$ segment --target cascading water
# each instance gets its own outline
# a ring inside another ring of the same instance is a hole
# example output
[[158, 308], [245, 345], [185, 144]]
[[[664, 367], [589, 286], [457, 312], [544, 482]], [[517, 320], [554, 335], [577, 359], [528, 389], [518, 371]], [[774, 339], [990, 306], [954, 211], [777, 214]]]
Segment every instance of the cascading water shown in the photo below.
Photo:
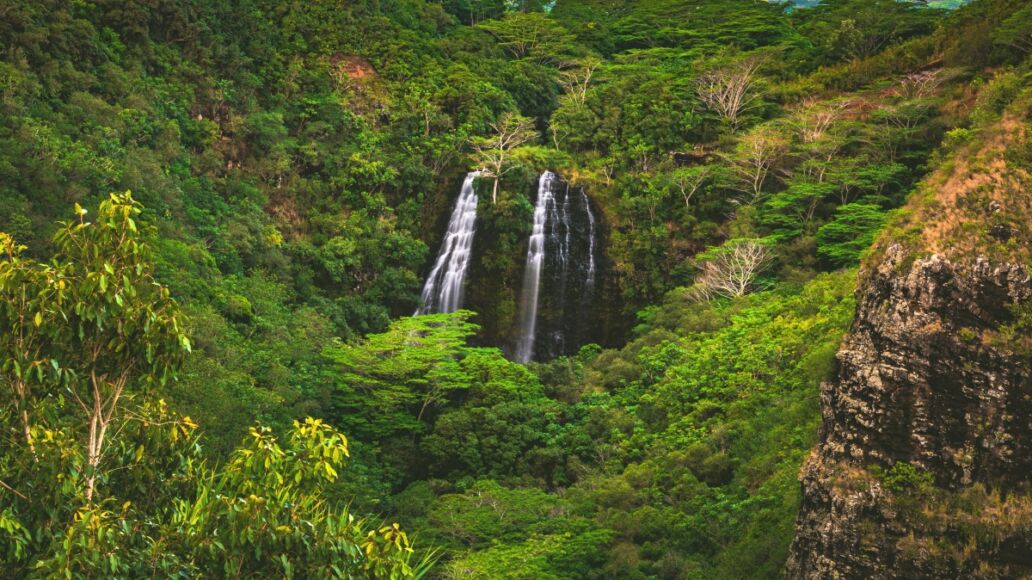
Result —
[[545, 172], [539, 179], [532, 232], [529, 242], [517, 323], [517, 331], [513, 358], [518, 361], [543, 360], [572, 353], [583, 344], [598, 335], [593, 331], [600, 326], [593, 310], [597, 293], [598, 266], [596, 252], [598, 229], [589, 198], [583, 190], [574, 190], [551, 172]]
[[475, 171], [467, 174], [449, 221], [446, 233], [433, 268], [425, 282], [421, 297], [422, 305], [415, 314], [442, 313], [457, 311], [462, 305], [465, 279], [471, 256], [475, 232], [478, 198], [474, 189], [474, 182], [481, 172]]
[[589, 228], [588, 270], [586, 280], [586, 286], [589, 291], [593, 291], [594, 289], [596, 274], [595, 248], [596, 238], [596, 223], [594, 214], [591, 208], [589, 199], [585, 191], [581, 188], [581, 195], [588, 220]]
[[533, 358], [541, 275], [546, 255], [546, 230], [549, 221], [552, 221], [554, 232], [556, 220], [549, 220], [556, 212], [552, 184], [556, 175], [546, 170], [539, 178], [537, 197], [533, 218], [533, 226], [528, 246], [519, 316], [520, 332], [514, 358], [519, 362], [527, 363]]
[[[571, 233], [572, 229], [570, 221], [570, 204], [569, 185], [567, 184], [565, 190], [564, 197], [564, 201], [561, 207], [560, 214], [555, 226], [558, 229], [560, 222], [564, 231], [562, 242], [559, 247], [559, 254], [560, 266], [564, 275], [568, 270], [570, 249]], [[556, 234], [558, 237], [558, 230]]]

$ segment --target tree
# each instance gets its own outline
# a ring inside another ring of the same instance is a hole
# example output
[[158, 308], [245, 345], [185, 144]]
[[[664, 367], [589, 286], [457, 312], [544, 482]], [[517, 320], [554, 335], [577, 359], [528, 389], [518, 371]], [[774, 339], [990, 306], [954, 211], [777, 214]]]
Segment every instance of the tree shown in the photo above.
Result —
[[533, 470], [544, 447], [556, 440], [548, 434], [549, 426], [559, 421], [557, 404], [545, 396], [538, 378], [524, 366], [508, 361], [494, 348], [469, 349], [462, 363], [463, 370], [469, 375], [470, 385], [468, 391], [463, 392], [462, 404], [446, 410], [435, 419], [432, 432], [420, 442], [424, 467], [428, 472], [454, 480], [467, 476], [504, 476], [531, 473], [551, 478], [553, 469], [544, 469], [544, 475]]
[[[416, 579], [425, 574], [436, 558], [433, 551], [419, 557], [399, 524], [380, 525], [355, 515], [346, 505], [332, 499], [331, 490], [348, 456], [348, 441], [343, 435], [316, 418], [295, 422], [282, 439], [258, 424], [222, 465], [208, 466], [200, 452], [202, 441], [189, 418], [176, 415], [161, 401], [133, 408], [134, 420], [127, 422], [111, 455], [117, 467], [111, 501], [82, 506], [60, 492], [67, 483], [53, 473], [25, 474], [21, 481], [36, 497], [26, 497], [13, 507], [0, 495], [0, 554], [7, 541], [5, 529], [34, 529], [33, 537], [19, 543], [20, 551], [4, 560], [4, 570], [18, 577], [33, 575], [48, 577], [254, 577], [272, 574], [283, 577]], [[61, 428], [51, 427], [39, 448], [53, 464], [77, 459]]]
[[566, 62], [560, 65], [559, 85], [562, 90], [559, 106], [553, 111], [548, 128], [555, 148], [559, 149], [563, 141], [572, 133], [582, 132], [587, 133], [585, 125], [589, 125], [592, 117], [591, 112], [587, 106], [587, 95], [596, 71], [603, 63], [598, 57], [590, 56], [583, 59]]
[[14, 576], [73, 577], [252, 577], [273, 571], [284, 576], [418, 578], [426, 572], [435, 556], [416, 557], [406, 534], [397, 524], [378, 526], [354, 517], [345, 506], [330, 501], [330, 490], [349, 451], [346, 437], [317, 419], [295, 421], [283, 446], [269, 429], [257, 424], [224, 465], [209, 463], [202, 452], [195, 422], [169, 409], [165, 401], [150, 399], [145, 388], [166, 381], [190, 348], [176, 303], [154, 278], [147, 230], [137, 223], [142, 207], [128, 194], [112, 194], [100, 204], [96, 221], [87, 221], [87, 211], [76, 206], [76, 220], [62, 223], [54, 237], [55, 256], [46, 264], [23, 257], [24, 248], [0, 232], [0, 387], [0, 518], [0, 556], [5, 571]]
[[834, 186], [826, 183], [802, 180], [788, 183], [786, 188], [774, 194], [765, 202], [761, 211], [759, 221], [771, 230], [771, 237], [780, 241], [790, 239], [805, 233], [809, 228], [821, 202], [834, 192]]
[[739, 140], [729, 160], [733, 164], [738, 180], [738, 188], [748, 196], [747, 203], [753, 203], [762, 199], [764, 187], [772, 171], [776, 169], [789, 151], [789, 142], [778, 126], [769, 123], [754, 128]]
[[559, 81], [565, 97], [580, 105], [584, 105], [586, 100], [588, 90], [591, 85], [594, 74], [603, 62], [598, 58], [594, 56], [566, 63], [561, 67]]
[[679, 168], [670, 173], [668, 177], [670, 182], [683, 198], [686, 208], [690, 208], [690, 201], [696, 194], [711, 178], [715, 170], [711, 165], [698, 165], [696, 166]]
[[274, 570], [285, 576], [326, 577], [419, 578], [436, 560], [432, 553], [419, 562], [412, 562], [413, 552], [408, 536], [397, 524], [377, 526], [354, 516], [346, 506], [327, 504], [328, 490], [339, 477], [339, 472], [349, 455], [348, 439], [321, 420], [309, 418], [294, 422], [284, 444], [267, 428], [255, 426], [223, 467], [200, 474], [197, 492], [188, 500], [176, 500], [171, 520], [176, 524], [174, 540], [182, 542], [189, 558], [202, 570], [213, 576], [255, 577], [269, 574]]
[[848, 110], [851, 105], [850, 101], [838, 101], [826, 106], [819, 106], [815, 99], [807, 99], [801, 104], [802, 113], [798, 125], [799, 135], [803, 143], [810, 144], [819, 142], [833, 129]]
[[441, 4], [446, 10], [462, 20], [464, 23], [474, 25], [483, 20], [491, 18], [497, 18], [503, 15], [506, 11], [507, 0], [446, 0]]
[[696, 258], [701, 260], [700, 273], [696, 278], [694, 290], [697, 297], [707, 300], [717, 296], [736, 298], [747, 294], [752, 288], [756, 278], [770, 263], [771, 258], [769, 245], [760, 240], [750, 239], [734, 239]]
[[86, 479], [86, 500], [91, 501], [99, 472], [107, 431], [118, 418], [119, 402], [127, 387], [142, 388], [167, 381], [185, 353], [190, 350], [190, 343], [180, 324], [178, 306], [170, 297], [168, 289], [154, 282], [150, 255], [136, 221], [141, 209], [128, 192], [123, 195], [114, 194], [100, 204], [96, 223], [85, 221], [86, 211], [78, 207], [79, 220], [63, 223], [54, 238], [60, 258], [66, 260], [57, 292], [58, 300], [63, 302], [59, 316], [70, 323], [49, 337], [55, 350], [49, 358], [69, 393], [88, 419], [89, 431], [87, 440], [89, 472]]
[[386, 333], [374, 334], [357, 343], [327, 348], [325, 355], [335, 365], [338, 388], [335, 397], [337, 409], [344, 411], [343, 421], [350, 431], [372, 438], [383, 438], [398, 432], [415, 432], [421, 429], [421, 421], [432, 406], [446, 403], [453, 391], [469, 388], [470, 378], [459, 364], [465, 353], [467, 340], [479, 328], [468, 320], [472, 313], [467, 310], [453, 313], [402, 318], [392, 323]]
[[856, 263], [861, 253], [871, 246], [878, 231], [888, 218], [886, 212], [876, 205], [865, 203], [850, 203], [837, 208], [834, 219], [817, 230], [816, 237], [818, 255], [836, 267], [846, 267]]
[[920, 99], [908, 100], [886, 105], [874, 112], [873, 118], [890, 127], [888, 131], [883, 131], [880, 137], [888, 155], [889, 161], [894, 162], [899, 158], [901, 149], [912, 143], [921, 127], [935, 111], [935, 103], [928, 99]]
[[909, 170], [905, 165], [894, 162], [883, 162], [869, 156], [858, 156], [836, 165], [829, 173], [829, 178], [838, 188], [838, 202], [844, 205], [864, 196], [871, 195], [882, 196], [886, 190], [905, 182]]
[[1014, 49], [1023, 54], [1032, 53], [1032, 5], [1025, 5], [1006, 18], [995, 32], [993, 38], [995, 43]]
[[544, 13], [538, 12], [519, 12], [507, 14], [503, 19], [484, 22], [478, 26], [494, 36], [498, 43], [518, 59], [529, 58], [545, 63], [554, 63], [574, 50], [574, 37], [564, 27]]
[[801, 30], [823, 48], [819, 59], [829, 63], [844, 60], [864, 59], [875, 55], [892, 45], [897, 44], [908, 38], [933, 31], [941, 15], [941, 11], [919, 6], [917, 2], [901, 2], [894, 0], [823, 0], [814, 7], [800, 11], [797, 15], [802, 21]]
[[858, 141], [854, 134], [856, 123], [840, 120], [849, 103], [837, 103], [827, 107], [817, 108], [802, 115], [796, 125], [800, 142], [792, 154], [799, 160], [792, 173], [797, 182], [823, 184], [845, 163], [840, 158]]
[[511, 167], [509, 162], [514, 150], [538, 137], [538, 133], [532, 128], [533, 124], [531, 119], [512, 113], [506, 112], [498, 120], [490, 125], [494, 135], [487, 137], [472, 137], [469, 142], [473, 150], [472, 159], [478, 165], [485, 176], [493, 178], [492, 201], [497, 204], [497, 196], [501, 177], [510, 171]]
[[757, 72], [763, 62], [761, 58], [753, 56], [742, 59], [728, 66], [712, 70], [701, 75], [696, 82], [696, 95], [710, 109], [719, 115], [729, 126], [732, 132], [737, 132], [742, 122], [742, 114], [754, 107], [759, 96], [755, 89]]
[[931, 71], [921, 71], [909, 74], [900, 80], [898, 92], [901, 97], [906, 100], [922, 99], [932, 97], [945, 80], [941, 70], [933, 70]]
[[[45, 372], [50, 374], [81, 411], [88, 427], [84, 438], [87, 454], [85, 501], [92, 502], [101, 467], [109, 429], [120, 421], [119, 404], [127, 388], [140, 389], [166, 381], [191, 345], [180, 324], [178, 306], [170, 297], [168, 289], [154, 282], [149, 252], [136, 221], [141, 209], [128, 193], [114, 194], [101, 203], [96, 222], [86, 221], [86, 210], [76, 205], [77, 220], [62, 223], [53, 240], [57, 250], [53, 265], [43, 265], [18, 259], [19, 249], [8, 243], [6, 260], [0, 272], [0, 293], [14, 299], [4, 309], [4, 327], [13, 329], [15, 334], [2, 342], [7, 380], [24, 406], [28, 388], [26, 371], [34, 371], [36, 381], [43, 381]], [[31, 315], [33, 330], [24, 320]]]

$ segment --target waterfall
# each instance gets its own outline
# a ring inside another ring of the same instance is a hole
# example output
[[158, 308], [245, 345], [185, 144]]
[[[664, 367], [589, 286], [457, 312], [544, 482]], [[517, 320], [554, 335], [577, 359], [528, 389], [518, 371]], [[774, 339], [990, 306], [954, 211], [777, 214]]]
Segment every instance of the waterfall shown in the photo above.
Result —
[[598, 281], [600, 277], [597, 247], [600, 229], [587, 194], [583, 189], [575, 188], [551, 172], [544, 172], [539, 179], [531, 235], [529, 241], [511, 357], [520, 362], [543, 360], [575, 353], [579, 347], [597, 337], [597, 330], [603, 326], [595, 310]]
[[520, 334], [518, 339], [515, 357], [518, 362], [527, 363], [533, 358], [541, 274], [544, 266], [546, 245], [546, 228], [550, 220], [553, 226], [552, 234], [557, 236], [558, 232], [555, 216], [557, 210], [552, 189], [555, 174], [547, 171], [540, 176], [539, 181], [531, 235], [529, 239], [524, 275], [522, 295], [519, 313]]
[[589, 199], [585, 191], [581, 188], [581, 195], [589, 225], [588, 270], [586, 280], [586, 288], [590, 291], [594, 290], [596, 274], [596, 260], [595, 256], [596, 232], [596, 223]]
[[421, 306], [415, 314], [426, 314], [436, 312], [446, 313], [458, 310], [462, 305], [465, 278], [471, 255], [476, 223], [476, 212], [478, 199], [474, 189], [474, 180], [481, 174], [477, 170], [467, 174], [449, 221], [446, 233], [433, 268], [427, 278], [421, 294]]
[[564, 195], [564, 200], [560, 214], [560, 218], [556, 225], [557, 229], [560, 222], [564, 231], [562, 242], [559, 246], [559, 255], [561, 271], [564, 275], [568, 272], [569, 261], [570, 257], [570, 244], [572, 227], [570, 221], [570, 205], [569, 184], [566, 184]]

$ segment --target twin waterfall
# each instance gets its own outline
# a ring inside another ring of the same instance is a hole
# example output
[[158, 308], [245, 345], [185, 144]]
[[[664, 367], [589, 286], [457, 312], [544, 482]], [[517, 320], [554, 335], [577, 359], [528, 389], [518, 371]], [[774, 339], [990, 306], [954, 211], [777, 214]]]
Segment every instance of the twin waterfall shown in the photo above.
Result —
[[462, 306], [465, 279], [471, 256], [475, 231], [478, 198], [474, 189], [474, 182], [480, 173], [475, 171], [467, 174], [449, 221], [446, 233], [433, 268], [424, 285], [421, 296], [421, 306], [415, 314], [442, 313], [454, 312]]
[[[588, 195], [581, 189], [574, 189], [552, 172], [546, 171], [539, 177], [531, 233], [528, 244], [518, 308], [509, 356], [520, 363], [548, 359], [574, 353], [576, 348], [589, 341], [598, 325], [592, 309], [595, 300], [598, 275], [598, 226]], [[451, 312], [463, 307], [463, 288], [471, 258], [475, 233], [477, 200], [473, 184], [479, 172], [472, 172], [466, 176], [436, 260], [423, 288], [422, 305], [416, 313]]]
[[[514, 356], [517, 361], [525, 363], [532, 359], [535, 345], [541, 274], [544, 267], [545, 257], [546, 227], [552, 225], [547, 234], [550, 240], [558, 242], [558, 231], [559, 219], [552, 187], [556, 177], [554, 173], [547, 171], [540, 176], [539, 181], [531, 235], [529, 239], [518, 318], [520, 334], [517, 340]], [[563, 253], [564, 243], [558, 245], [558, 252]]]

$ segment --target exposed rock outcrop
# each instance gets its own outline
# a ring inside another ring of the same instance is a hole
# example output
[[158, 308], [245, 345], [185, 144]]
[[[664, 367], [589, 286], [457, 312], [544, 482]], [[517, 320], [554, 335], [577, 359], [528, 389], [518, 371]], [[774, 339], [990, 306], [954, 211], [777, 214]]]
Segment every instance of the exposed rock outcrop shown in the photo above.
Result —
[[[908, 493], [891, 490], [870, 468], [904, 462], [934, 475], [936, 487], [955, 492], [977, 484], [1004, 494], [1024, 495], [1032, 482], [1032, 372], [1028, 358], [991, 345], [991, 335], [1013, 318], [1009, 306], [1032, 297], [1032, 281], [1023, 267], [1012, 265], [993, 267], [981, 259], [971, 268], [962, 268], [937, 255], [914, 262], [903, 275], [905, 253], [894, 245], [863, 288], [855, 323], [838, 356], [840, 364], [839, 379], [822, 387], [823, 423], [820, 446], [803, 469], [804, 498], [788, 570], [791, 578], [892, 577], [902, 575], [973, 572], [960, 569], [982, 564], [982, 558], [1003, 559], [1004, 541], [985, 547], [951, 570], [952, 554], [905, 554], [909, 541], [964, 549], [965, 532], [944, 521], [913, 521], [898, 503]], [[1032, 572], [1032, 536], [1020, 537], [1022, 529], [1013, 529], [1014, 555], [1025, 553], [1024, 572]], [[932, 498], [918, 497], [918, 503], [937, 501]]]
[[[1028, 350], [1028, 305], [1032, 291], [1027, 255], [1029, 239], [1027, 172], [1004, 165], [1005, 144], [1020, 136], [1014, 119], [1005, 119], [997, 131], [986, 136], [986, 146], [966, 157], [984, 173], [961, 166], [927, 180], [931, 191], [910, 207], [911, 215], [893, 235], [915, 232], [914, 238], [900, 243], [888, 236], [876, 262], [862, 274], [856, 319], [839, 352], [839, 377], [822, 386], [822, 425], [819, 445], [802, 469], [803, 499], [786, 572], [789, 578], [1032, 578], [1032, 362]], [[992, 231], [1000, 219], [1008, 219], [1006, 241]], [[990, 206], [992, 219], [978, 217]]]

